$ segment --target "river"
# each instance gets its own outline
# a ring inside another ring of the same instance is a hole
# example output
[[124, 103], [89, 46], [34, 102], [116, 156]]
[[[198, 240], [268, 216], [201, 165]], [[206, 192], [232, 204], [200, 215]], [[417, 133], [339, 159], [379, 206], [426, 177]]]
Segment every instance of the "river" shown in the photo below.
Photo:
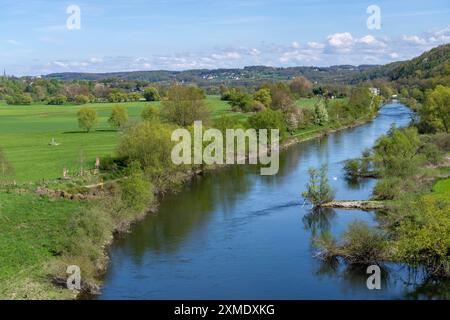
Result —
[[322, 138], [311, 140], [291, 147], [280, 154], [280, 170], [276, 176], [260, 176], [256, 166], [239, 165], [217, 170], [195, 178], [176, 194], [166, 195], [161, 202], [158, 213], [135, 225], [129, 234], [125, 234], [115, 241], [110, 250], [111, 261], [99, 299], [385, 299], [420, 298], [419, 289], [404, 283], [410, 280], [407, 268], [394, 264], [386, 265], [386, 271], [382, 275], [382, 290], [368, 290], [366, 284], [366, 268], [347, 267], [344, 263], [329, 265], [314, 257], [314, 248], [311, 242], [311, 237], [327, 231], [338, 237], [350, 222], [357, 220], [365, 221], [371, 225], [376, 224], [376, 213], [356, 210], [328, 210], [319, 215], [311, 214], [310, 206], [304, 205], [300, 195], [308, 180], [307, 168], [327, 164], [331, 184], [337, 190], [336, 199], [368, 199], [376, 180], [368, 179], [355, 183], [347, 181], [344, 176], [343, 165], [345, 160], [358, 157], [365, 148], [370, 148], [379, 137], [388, 131], [393, 122], [399, 127], [407, 125], [411, 119], [411, 111], [401, 104], [393, 103], [384, 106], [374, 120], [364, 125], [334, 133]]

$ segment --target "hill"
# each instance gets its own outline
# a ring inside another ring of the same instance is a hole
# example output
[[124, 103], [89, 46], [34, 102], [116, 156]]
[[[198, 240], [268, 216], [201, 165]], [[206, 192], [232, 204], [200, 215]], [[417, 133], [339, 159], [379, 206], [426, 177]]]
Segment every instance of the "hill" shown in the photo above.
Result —
[[44, 76], [44, 78], [63, 80], [95, 80], [99, 81], [111, 79], [136, 80], [165, 83], [169, 83], [174, 81], [181, 82], [195, 83], [202, 86], [225, 84], [235, 86], [243, 85], [243, 86], [256, 84], [269, 81], [277, 81], [290, 80], [296, 76], [304, 76], [314, 82], [323, 83], [348, 83], [362, 72], [375, 68], [377, 65], [362, 65], [358, 66], [346, 65], [337, 65], [339, 66], [321, 67], [295, 67], [283, 68], [263, 66], [251, 66], [242, 68], [226, 69], [201, 69], [181, 71], [168, 71], [164, 70], [148, 71], [114, 72], [116, 73], [55, 73]]

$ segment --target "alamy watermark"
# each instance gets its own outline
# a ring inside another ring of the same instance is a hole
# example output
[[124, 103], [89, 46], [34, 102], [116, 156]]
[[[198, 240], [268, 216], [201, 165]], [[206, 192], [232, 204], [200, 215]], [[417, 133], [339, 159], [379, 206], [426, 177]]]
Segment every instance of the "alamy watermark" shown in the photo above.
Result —
[[366, 282], [367, 288], [370, 290], [380, 290], [381, 288], [381, 270], [379, 266], [377, 265], [372, 265], [367, 268], [366, 273], [371, 275], [368, 278]]
[[[209, 165], [216, 164], [246, 164], [244, 163], [266, 165], [267, 167], [260, 168], [260, 175], [275, 175], [279, 169], [279, 129], [270, 129], [270, 137], [267, 129], [249, 129], [245, 130], [241, 129], [226, 129], [225, 138], [220, 130], [212, 128], [203, 131], [202, 121], [194, 121], [193, 138], [189, 130], [182, 128], [174, 130], [171, 137], [172, 141], [179, 142], [172, 148], [171, 157], [173, 163], [178, 165], [183, 164], [205, 164]], [[207, 143], [206, 147], [203, 143]]]
[[368, 5], [366, 12], [369, 16], [366, 21], [367, 28], [370, 30], [380, 30], [381, 28], [381, 10], [379, 6], [375, 5], [370, 5], [369, 7]]
[[77, 5], [69, 5], [66, 10], [66, 13], [70, 15], [69, 16], [66, 21], [66, 26], [68, 30], [77, 30], [81, 29], [81, 10], [79, 6]]
[[70, 275], [67, 279], [66, 284], [68, 289], [75, 290], [81, 290], [81, 271], [79, 266], [75, 265], [69, 265], [66, 270], [66, 273]]

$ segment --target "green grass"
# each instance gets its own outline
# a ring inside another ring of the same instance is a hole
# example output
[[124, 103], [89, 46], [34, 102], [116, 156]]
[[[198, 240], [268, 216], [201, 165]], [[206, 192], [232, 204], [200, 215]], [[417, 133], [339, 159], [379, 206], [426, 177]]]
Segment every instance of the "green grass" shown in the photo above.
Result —
[[[28, 106], [10, 106], [3, 103], [0, 106], [0, 146], [5, 152], [8, 159], [14, 167], [15, 179], [19, 182], [37, 181], [41, 179], [53, 179], [62, 176], [63, 168], [67, 167], [70, 173], [78, 171], [81, 164], [81, 159], [84, 159], [84, 167], [93, 167], [97, 156], [102, 157], [114, 155], [118, 140], [118, 133], [110, 127], [107, 121], [114, 103], [99, 103], [82, 105], [96, 109], [99, 116], [99, 123], [95, 131], [88, 133], [81, 131], [78, 127], [76, 112], [82, 107], [75, 105], [52, 106], [41, 104], [35, 104]], [[244, 119], [247, 115], [231, 112], [228, 103], [220, 100], [220, 96], [207, 96], [207, 103], [211, 106], [213, 113], [213, 118], [226, 114]], [[119, 103], [127, 108], [131, 120], [138, 120], [142, 110], [149, 102], [131, 102], [129, 103]], [[53, 137], [59, 145], [55, 146], [48, 145]], [[161, 102], [151, 102], [154, 106], [159, 107]]]
[[450, 195], [450, 178], [446, 178], [446, 179], [439, 180], [434, 186], [433, 188], [433, 192], [440, 195]]
[[5, 294], [11, 294], [15, 289], [20, 290], [24, 288], [13, 288], [16, 281], [29, 283], [46, 283], [46, 277], [45, 264], [55, 257], [55, 250], [63, 246], [66, 238], [69, 219], [77, 210], [81, 210], [86, 204], [78, 201], [62, 200], [52, 200], [32, 194], [14, 194], [0, 193], [0, 297]]

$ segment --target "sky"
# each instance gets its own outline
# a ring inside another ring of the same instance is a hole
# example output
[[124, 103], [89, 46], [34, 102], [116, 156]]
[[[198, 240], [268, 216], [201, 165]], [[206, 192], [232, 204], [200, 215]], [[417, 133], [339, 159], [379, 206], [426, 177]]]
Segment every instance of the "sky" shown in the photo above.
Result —
[[121, 1], [111, 0], [68, 1], [60, 0], [0, 0], [0, 69], [6, 69], [7, 75], [38, 75], [56, 72], [105, 72], [143, 70], [172, 70], [230, 68], [258, 65], [283, 67], [296, 66], [327, 66], [341, 64], [379, 64], [412, 58], [437, 45], [450, 42], [450, 0], [334, 0], [134, 0]]

